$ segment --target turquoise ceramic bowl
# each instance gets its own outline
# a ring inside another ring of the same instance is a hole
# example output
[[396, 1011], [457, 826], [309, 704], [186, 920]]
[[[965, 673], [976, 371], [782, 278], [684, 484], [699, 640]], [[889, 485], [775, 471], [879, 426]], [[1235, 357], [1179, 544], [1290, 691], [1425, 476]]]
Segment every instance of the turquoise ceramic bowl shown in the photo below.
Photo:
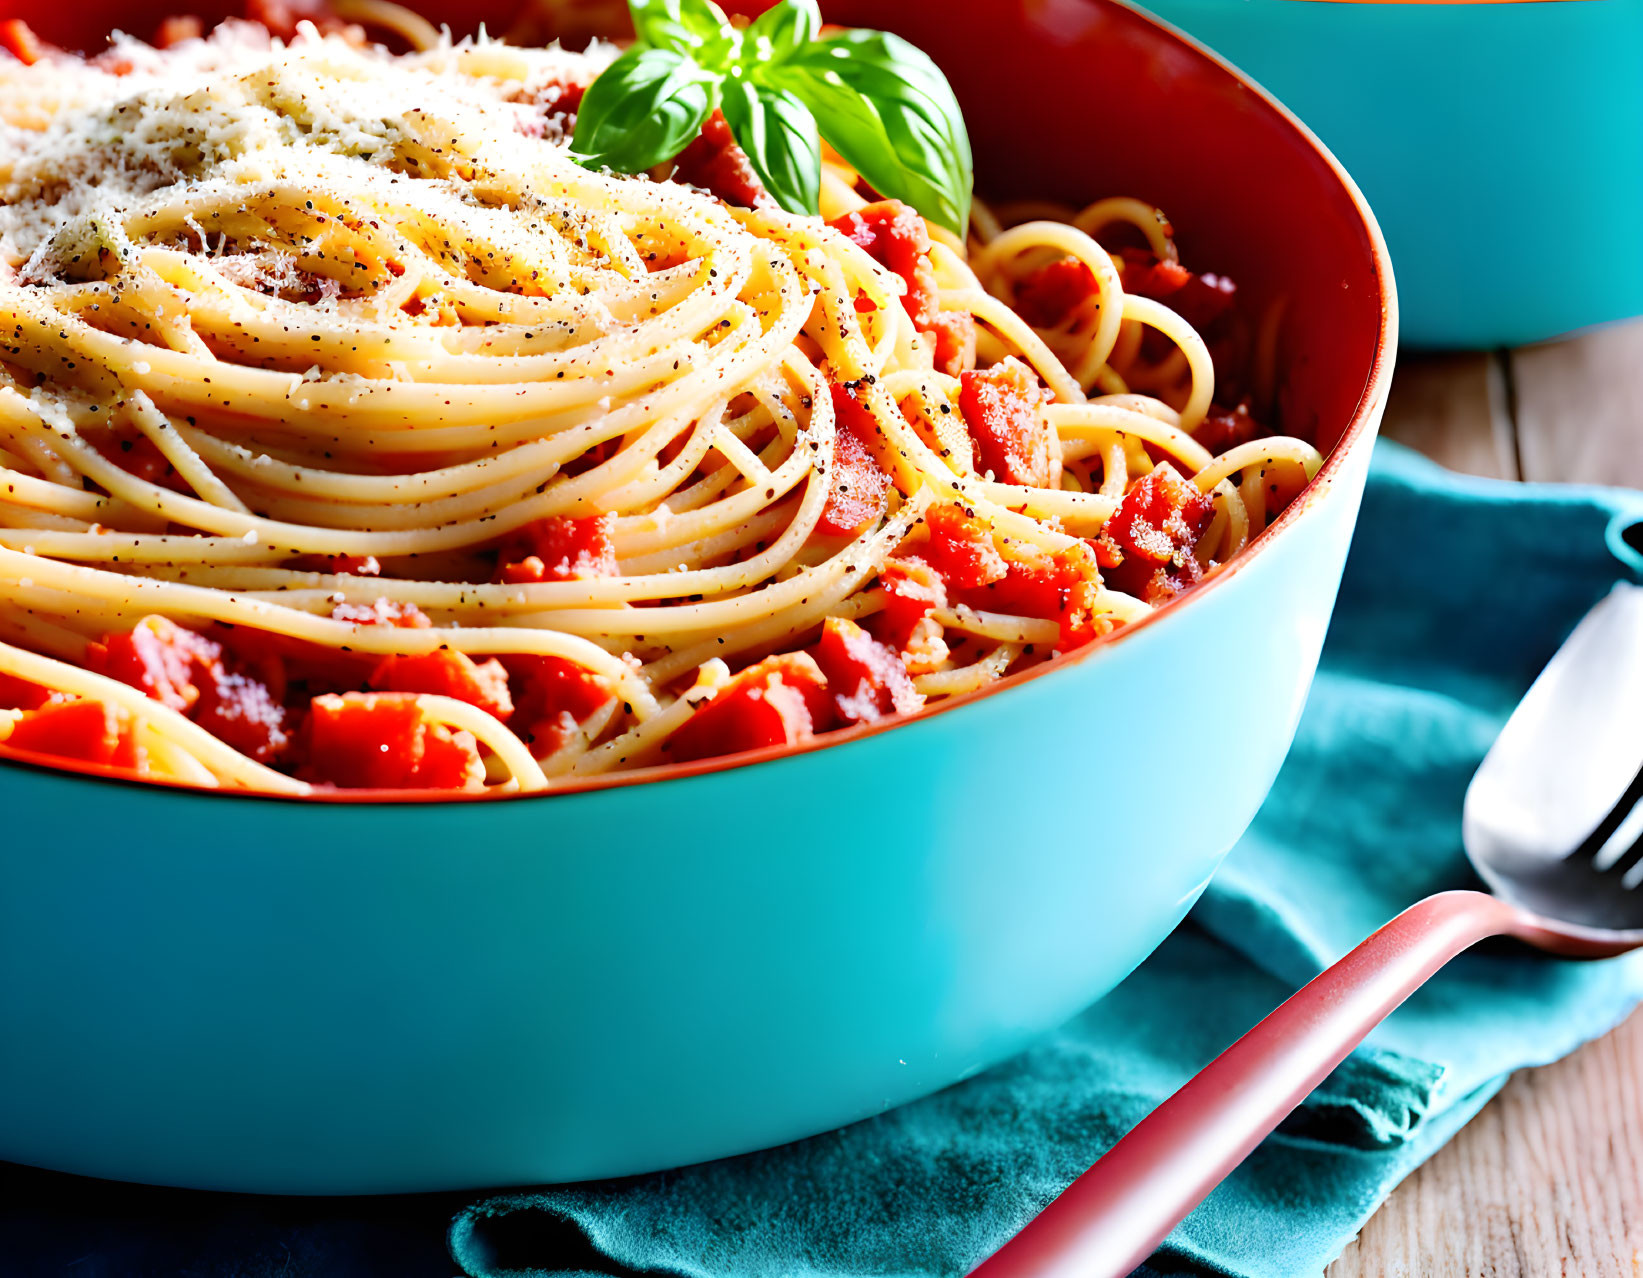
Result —
[[1425, 347], [1496, 347], [1535, 341], [1643, 311], [1643, 2], [1643, 0], [1559, 0], [1535, 3], [1340, 3], [1315, 0], [1147, 0], [1146, 7], [1203, 40], [1274, 93], [1322, 137], [1356, 178], [1380, 218], [1399, 276], [1403, 340]]
[[[1104, 1], [1061, 10], [970, 0], [959, 6], [873, 5], [873, 17], [914, 37], [947, 65], [968, 104], [987, 185], [1076, 196], [1131, 190], [1167, 203], [1192, 260], [1237, 273], [1253, 293], [1290, 299], [1282, 355], [1288, 416], [1336, 447], [1318, 481], [1237, 566], [1120, 638], [1062, 659], [1010, 687], [817, 748], [541, 797], [472, 802], [288, 801], [164, 788], [0, 763], [0, 1159], [119, 1179], [289, 1194], [402, 1191], [577, 1179], [645, 1171], [770, 1145], [869, 1115], [985, 1068], [1105, 993], [1151, 951], [1187, 911], [1261, 802], [1287, 750], [1324, 637], [1391, 372], [1397, 322], [1389, 265], [1375, 223], [1341, 169], [1284, 111], [1201, 51], [1132, 11]], [[1067, 116], [1058, 86], [1082, 74], [1090, 119], [1128, 119], [1106, 137]], [[985, 13], [991, 28], [985, 51], [964, 34]], [[1013, 105], [1008, 120], [985, 106], [1001, 88]]]

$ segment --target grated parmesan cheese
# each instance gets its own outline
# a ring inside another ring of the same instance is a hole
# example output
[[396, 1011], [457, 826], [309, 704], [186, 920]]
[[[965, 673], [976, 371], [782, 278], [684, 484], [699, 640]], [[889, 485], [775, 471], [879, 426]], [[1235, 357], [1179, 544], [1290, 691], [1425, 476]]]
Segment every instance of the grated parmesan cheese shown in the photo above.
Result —
[[[533, 90], [556, 82], [588, 80], [616, 54], [613, 46], [597, 45], [586, 54], [505, 46], [480, 39], [405, 56], [358, 48], [305, 26], [288, 47], [254, 24], [228, 21], [207, 37], [160, 50], [122, 36], [98, 59], [49, 57], [29, 66], [0, 57], [0, 260], [30, 282], [72, 277], [109, 255], [123, 262], [131, 247], [119, 227], [124, 217], [204, 186], [275, 179], [284, 174], [313, 174], [313, 160], [433, 183], [476, 175], [453, 171], [455, 154], [485, 149], [505, 158], [524, 141]], [[273, 290], [292, 286], [295, 265], [272, 254], [234, 260], [225, 235], [216, 247], [196, 226], [202, 246], [224, 255], [217, 266], [231, 280]], [[517, 138], [496, 127], [500, 121], [519, 125]], [[484, 147], [448, 145], [480, 136]], [[539, 164], [544, 148], [536, 141], [530, 155]]]

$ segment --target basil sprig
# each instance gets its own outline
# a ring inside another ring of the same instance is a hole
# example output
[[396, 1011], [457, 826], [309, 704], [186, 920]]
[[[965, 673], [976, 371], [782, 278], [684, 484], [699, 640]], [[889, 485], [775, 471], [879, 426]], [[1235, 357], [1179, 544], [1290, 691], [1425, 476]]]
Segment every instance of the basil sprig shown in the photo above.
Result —
[[964, 235], [973, 180], [972, 156], [960, 109], [948, 81], [931, 60], [913, 45], [889, 33], [851, 29], [820, 39], [821, 18], [814, 0], [782, 0], [744, 28], [734, 28], [711, 0], [629, 0], [637, 40], [593, 82], [580, 104], [572, 144], [574, 158], [590, 167], [637, 173], [678, 155], [717, 108], [764, 186], [784, 209], [812, 215], [818, 211], [821, 139], [825, 139], [878, 193], [909, 203], [929, 220]]

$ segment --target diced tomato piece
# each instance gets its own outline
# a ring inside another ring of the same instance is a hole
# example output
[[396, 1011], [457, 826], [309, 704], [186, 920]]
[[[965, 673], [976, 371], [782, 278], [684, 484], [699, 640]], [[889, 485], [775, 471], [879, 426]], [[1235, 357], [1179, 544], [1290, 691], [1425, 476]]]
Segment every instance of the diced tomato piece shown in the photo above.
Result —
[[503, 660], [517, 690], [513, 727], [540, 758], [561, 748], [582, 723], [615, 697], [607, 679], [571, 661], [554, 656], [510, 655]]
[[835, 384], [829, 387], [837, 421], [832, 468], [829, 474], [830, 490], [818, 524], [818, 531], [831, 534], [855, 533], [886, 510], [890, 478], [878, 465], [874, 452], [878, 428], [871, 413], [851, 389]]
[[228, 672], [217, 666], [214, 677], [201, 687], [199, 700], [190, 717], [200, 726], [235, 749], [261, 763], [272, 764], [284, 754], [291, 741], [287, 723], [287, 711], [263, 682], [240, 673]]
[[773, 201], [761, 183], [746, 153], [736, 142], [721, 110], [716, 109], [705, 121], [701, 132], [676, 159], [673, 181], [703, 188], [728, 204], [746, 208], [770, 206]]
[[477, 790], [483, 786], [484, 770], [473, 735], [428, 722], [412, 693], [353, 692], [314, 698], [304, 728], [305, 772], [314, 780], [348, 788]]
[[1116, 550], [1118, 562], [1107, 574], [1115, 588], [1157, 603], [1200, 581], [1204, 572], [1193, 551], [1213, 514], [1213, 499], [1181, 476], [1165, 462], [1131, 485], [1117, 510], [1105, 523], [1100, 540], [1107, 542], [1109, 555]]
[[[901, 629], [910, 617], [922, 620], [930, 608], [937, 606], [926, 574], [909, 571], [912, 564], [934, 571], [952, 600], [975, 609], [1053, 620], [1061, 626], [1060, 646], [1064, 649], [1086, 642], [1102, 630], [1094, 616], [1094, 602], [1102, 582], [1094, 548], [1081, 542], [1053, 555], [1014, 545], [1002, 553], [988, 526], [951, 503], [931, 507], [924, 516], [931, 536], [915, 559], [893, 560], [886, 566], [903, 565], [887, 583], [887, 602], [897, 610]], [[891, 631], [891, 623], [886, 621], [884, 634]]]
[[1117, 567], [1123, 560], [1123, 555], [1111, 538], [1103, 535], [1086, 541], [1095, 556], [1098, 567], [1104, 571]]
[[423, 755], [413, 775], [413, 785], [418, 788], [454, 790], [478, 790], [483, 788], [485, 772], [474, 736], [465, 730], [452, 730], [442, 725], [428, 725], [423, 737]]
[[897, 557], [886, 562], [880, 572], [879, 579], [885, 598], [884, 608], [873, 619], [876, 632], [883, 641], [897, 651], [906, 651], [913, 640], [916, 630], [935, 608], [947, 606], [947, 595], [944, 579], [930, 564], [917, 557]]
[[743, 671], [676, 731], [665, 747], [674, 759], [684, 761], [721, 756], [764, 747], [795, 744], [830, 726], [833, 707], [825, 679], [814, 658], [803, 652], [772, 656]]
[[1228, 277], [1211, 273], [1196, 275], [1176, 262], [1155, 260], [1145, 250], [1125, 249], [1120, 256], [1121, 282], [1125, 291], [1159, 301], [1168, 306], [1202, 334], [1233, 309], [1236, 299], [1236, 284]]
[[122, 428], [115, 430], [92, 432], [85, 437], [99, 453], [120, 468], [139, 479], [184, 494], [193, 495], [192, 490], [152, 441], [139, 432]]
[[131, 716], [122, 708], [100, 700], [78, 699], [50, 702], [38, 708], [26, 711], [14, 725], [3, 743], [8, 748], [59, 758], [102, 765], [136, 769], [142, 764], [142, 754], [136, 743]]
[[973, 315], [966, 311], [939, 311], [930, 321], [925, 331], [934, 341], [933, 359], [936, 370], [956, 377], [966, 370], [974, 368], [976, 360], [976, 328]]
[[26, 65], [33, 65], [41, 59], [46, 48], [27, 23], [19, 19], [0, 20], [0, 46]]
[[976, 447], [977, 470], [991, 473], [1001, 482], [1045, 487], [1050, 481], [1056, 438], [1043, 411], [1045, 396], [1035, 376], [1026, 364], [1012, 356], [986, 370], [965, 372], [961, 377], [959, 408]]
[[865, 629], [846, 619], [828, 618], [824, 623], [822, 636], [811, 652], [826, 681], [838, 717], [847, 723], [873, 722], [888, 715], [916, 710], [924, 703], [898, 653], [873, 638]]
[[570, 137], [574, 131], [577, 113], [587, 87], [579, 83], [556, 80], [543, 85], [528, 93], [513, 99], [532, 108], [532, 113], [520, 124], [520, 131], [530, 137], [557, 139]]
[[471, 704], [506, 722], [514, 708], [509, 688], [507, 672], [500, 661], [493, 659], [478, 663], [461, 651], [443, 649], [430, 653], [410, 656], [390, 655], [380, 662], [370, 677], [369, 688], [376, 690], [444, 695]]
[[282, 754], [289, 742], [285, 708], [263, 682], [227, 667], [220, 642], [156, 615], [142, 619], [130, 632], [106, 635], [102, 641], [87, 644], [85, 667], [134, 687], [172, 709], [184, 713], [209, 732], [262, 763], [270, 763]]
[[925, 222], [911, 207], [898, 200], [881, 200], [832, 220], [829, 224], [867, 252], [873, 259], [904, 280], [908, 288], [902, 303], [917, 328], [929, 328], [939, 313], [939, 296], [934, 272], [927, 257], [931, 242]]
[[187, 14], [168, 16], [161, 21], [153, 43], [157, 48], [168, 49], [188, 40], [202, 38], [204, 31], [203, 21], [196, 15]]
[[129, 632], [105, 635], [102, 641], [87, 644], [85, 667], [136, 688], [173, 710], [187, 712], [199, 701], [201, 686], [210, 681], [213, 671], [221, 671], [222, 649], [215, 641], [157, 615], [144, 618]]
[[48, 688], [0, 671], [0, 710], [34, 710], [46, 704], [54, 697]]
[[602, 514], [592, 518], [548, 517], [525, 525], [509, 538], [499, 553], [501, 580], [510, 584], [578, 580], [617, 575], [618, 566], [612, 539], [614, 515]]
[[1251, 415], [1247, 401], [1230, 410], [1214, 405], [1205, 419], [1193, 433], [1195, 439], [1213, 455], [1220, 455], [1239, 445], [1269, 435], [1269, 431]]
[[1119, 255], [1120, 278], [1124, 291], [1164, 302], [1191, 280], [1193, 274], [1177, 261], [1158, 259], [1148, 249], [1124, 248]]
[[[1217, 389], [1235, 401], [1244, 383], [1253, 335], [1237, 309], [1237, 287], [1229, 277], [1210, 273], [1196, 275], [1175, 262], [1158, 262], [1145, 250], [1130, 248], [1120, 254], [1121, 280], [1126, 291], [1160, 301], [1176, 312], [1205, 339], [1215, 368]], [[1148, 327], [1143, 337], [1142, 354], [1151, 361], [1165, 357], [1172, 346], [1167, 336]]]
[[1054, 328], [1066, 322], [1089, 299], [1098, 295], [1098, 284], [1095, 276], [1085, 263], [1069, 255], [1040, 267], [1020, 281], [1015, 290], [1014, 309], [1031, 325], [1038, 328]]
[[940, 574], [949, 587], [962, 590], [983, 587], [1006, 576], [1009, 568], [994, 542], [989, 526], [954, 504], [946, 503], [929, 507], [924, 517], [929, 534], [928, 542], [917, 553]]
[[1102, 582], [1095, 553], [1088, 544], [1080, 542], [1052, 555], [1034, 552], [1018, 553], [1010, 559], [1006, 575], [996, 582], [959, 593], [959, 601], [979, 610], [1057, 621], [1061, 629], [1059, 647], [1066, 651], [1087, 642], [1108, 628], [1097, 622], [1093, 607]]

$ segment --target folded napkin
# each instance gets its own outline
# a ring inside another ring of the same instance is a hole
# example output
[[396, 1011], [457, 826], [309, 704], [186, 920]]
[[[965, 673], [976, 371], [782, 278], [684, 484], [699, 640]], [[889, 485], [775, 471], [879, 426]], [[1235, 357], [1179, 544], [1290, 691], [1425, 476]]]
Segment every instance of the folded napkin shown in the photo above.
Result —
[[[734, 1278], [960, 1275], [1011, 1234], [1140, 1118], [1289, 993], [1409, 903], [1435, 890], [1475, 884], [1460, 846], [1461, 801], [1470, 776], [1515, 703], [1576, 621], [1625, 572], [1605, 547], [1605, 530], [1618, 511], [1643, 512], [1643, 493], [1505, 484], [1456, 477], [1391, 444], [1380, 445], [1323, 661], [1292, 752], [1267, 803], [1188, 921], [1113, 994], [1014, 1060], [926, 1100], [835, 1132], [764, 1153], [637, 1179], [494, 1196], [459, 1213], [449, 1233], [452, 1256], [474, 1278], [553, 1272]], [[1549, 1062], [1612, 1026], [1643, 997], [1643, 956], [1583, 966], [1501, 948], [1464, 955], [1412, 999], [1173, 1234], [1148, 1270], [1283, 1278], [1320, 1273], [1396, 1183], [1447, 1140], [1518, 1068]]]

